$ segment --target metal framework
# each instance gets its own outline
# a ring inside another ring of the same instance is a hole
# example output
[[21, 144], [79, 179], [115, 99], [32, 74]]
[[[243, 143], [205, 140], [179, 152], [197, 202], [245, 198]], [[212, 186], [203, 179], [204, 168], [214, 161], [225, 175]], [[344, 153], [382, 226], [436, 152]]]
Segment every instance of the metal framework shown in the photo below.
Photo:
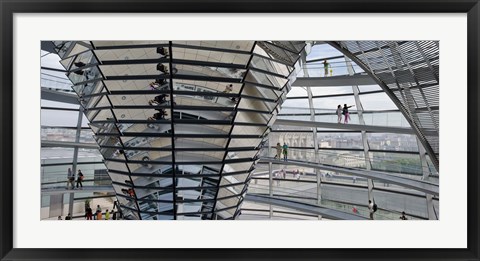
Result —
[[410, 188], [415, 190], [424, 192], [430, 195], [439, 196], [439, 186], [435, 184], [417, 180], [407, 179], [409, 178], [398, 177], [381, 171], [363, 170], [352, 168], [341, 167], [323, 164], [297, 160], [282, 161], [269, 157], [262, 157], [261, 160], [262, 163], [271, 163], [281, 165], [301, 166], [316, 169], [326, 170], [334, 172], [338, 172], [350, 175], [355, 176], [361, 177], [373, 180], [378, 180], [380, 181], [398, 185], [403, 187]]
[[[439, 165], [439, 106], [439, 46], [438, 41], [412, 41], [400, 42], [368, 41], [349, 41], [335, 42], [327, 42], [353, 61], [372, 77], [398, 107], [410, 124], [427, 152], [437, 170]], [[424, 129], [433, 129], [437, 132], [433, 134], [425, 133]], [[417, 111], [418, 108], [427, 108], [427, 111]]]
[[59, 55], [89, 120], [107, 167], [124, 216], [129, 219], [234, 219], [239, 212], [260, 146], [275, 118], [277, 107], [285, 98], [290, 87], [293, 69], [305, 42], [252, 41], [196, 42], [119, 42], [81, 41], [77, 42], [56, 42]]
[[[349, 76], [312, 78], [306, 77], [295, 79], [293, 68], [304, 48], [305, 42], [252, 42], [237, 46], [222, 46], [216, 42], [151, 42], [139, 44], [134, 42], [67, 42], [55, 43], [78, 98], [65, 92], [42, 88], [42, 98], [82, 105], [80, 112], [85, 111], [112, 179], [113, 187], [126, 218], [133, 219], [235, 219], [239, 214], [255, 164], [260, 158], [258, 153], [276, 118], [279, 107], [291, 86], [305, 86], [308, 96], [293, 99], [308, 98], [309, 112], [297, 116], [310, 116], [310, 121], [277, 119], [273, 132], [304, 132], [301, 130], [278, 130], [279, 126], [309, 126], [315, 155], [319, 152], [317, 136], [318, 128], [331, 128], [330, 131], [361, 132], [363, 148], [350, 150], [364, 152], [366, 173], [316, 163], [296, 161], [281, 164], [311, 167], [315, 169], [317, 182], [317, 204], [322, 198], [320, 168], [368, 178], [368, 199], [373, 199], [373, 179], [395, 184], [425, 192], [428, 217], [432, 220], [438, 218], [432, 203], [433, 194], [438, 196], [438, 186], [371, 171], [370, 152], [393, 152], [419, 155], [425, 181], [431, 174], [427, 161], [428, 156], [438, 170], [438, 42], [327, 42], [345, 54]], [[362, 115], [366, 113], [361, 103], [359, 95], [385, 92], [399, 108], [412, 127], [408, 128], [366, 125]], [[316, 121], [316, 116], [332, 114], [315, 112], [313, 99], [353, 95], [360, 124], [341, 125]], [[414, 134], [418, 137], [418, 152], [381, 151], [370, 149], [367, 132]], [[310, 88], [320, 86], [352, 86], [352, 93], [314, 96]], [[79, 148], [94, 148], [98, 146], [79, 144], [80, 122], [76, 142], [43, 141], [41, 147], [56, 146]], [[280, 164], [268, 158], [262, 158], [260, 163], [269, 163], [269, 196], [273, 196], [272, 164]], [[357, 85], [377, 83], [382, 87], [381, 91], [361, 92]], [[369, 76], [352, 73], [350, 59], [366, 71]], [[146, 118], [150, 111], [165, 111], [163, 118], [154, 120]], [[152, 105], [148, 103], [161, 95], [167, 96], [164, 102]], [[221, 91], [229, 84], [233, 85], [233, 91]], [[270, 204], [270, 218], [275, 211]], [[167, 55], [161, 55], [160, 50], [167, 51]], [[163, 71], [159, 70], [159, 65], [163, 65]]]
[[[364, 168], [368, 171], [372, 169], [370, 152], [380, 152], [376, 150], [371, 150], [367, 136], [367, 132], [413, 134], [417, 137], [418, 145], [418, 152], [407, 152], [413, 155], [418, 155], [423, 172], [423, 179], [426, 180], [432, 175], [427, 162], [428, 156], [438, 172], [438, 43], [433, 41], [421, 42], [413, 41], [409, 42], [327, 42], [345, 55], [327, 59], [345, 58], [345, 66], [347, 70], [347, 75], [328, 77], [309, 77], [307, 68], [304, 67], [304, 75], [291, 85], [307, 89], [307, 95], [288, 98], [292, 99], [302, 99], [308, 102], [310, 110], [306, 108], [298, 112], [285, 112], [281, 114], [282, 118], [277, 120], [273, 131], [277, 133], [308, 133], [314, 131], [314, 146], [306, 146], [311, 150], [315, 150], [315, 162], [322, 164], [317, 159], [318, 150], [317, 137], [318, 128], [327, 133], [344, 132], [354, 132], [361, 134], [363, 149], [331, 148], [333, 150], [362, 151], [365, 158]], [[373, 94], [376, 93], [386, 93], [400, 110], [380, 111], [373, 111], [367, 113], [402, 112], [412, 128], [366, 125], [363, 116], [365, 112], [361, 103], [360, 94]], [[358, 118], [359, 124], [340, 124], [318, 120], [315, 116], [322, 116], [335, 115], [335, 112], [316, 111], [312, 109], [312, 102], [314, 98], [344, 97], [352, 95], [355, 100], [356, 109], [354, 113]], [[310, 88], [317, 88], [352, 85], [352, 93], [312, 95]], [[426, 193], [428, 217], [432, 219], [439, 218], [434, 214], [431, 191]], [[381, 91], [374, 91], [360, 92], [358, 85], [371, 85], [376, 83], [381, 87]], [[373, 192], [374, 188], [373, 180], [368, 177], [368, 200], [374, 200]], [[366, 73], [354, 73], [351, 60], [361, 67]], [[385, 53], [387, 48], [392, 49], [387, 56]], [[293, 165], [297, 163], [280, 163], [284, 165]], [[304, 128], [295, 130], [294, 126], [299, 126]], [[429, 114], [426, 118], [418, 115]], [[302, 120], [294, 119], [300, 115]], [[310, 121], [305, 119], [310, 115]], [[270, 166], [273, 161], [267, 161]], [[374, 46], [370, 49], [363, 47]], [[323, 58], [315, 61], [327, 60]], [[306, 127], [312, 127], [309, 131]]]

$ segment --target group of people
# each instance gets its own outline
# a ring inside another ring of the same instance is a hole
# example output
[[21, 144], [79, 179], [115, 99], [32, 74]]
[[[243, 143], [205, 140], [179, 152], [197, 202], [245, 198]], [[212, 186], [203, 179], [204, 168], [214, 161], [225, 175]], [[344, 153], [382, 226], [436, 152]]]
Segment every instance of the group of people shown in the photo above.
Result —
[[[154, 99], [148, 101], [148, 104], [152, 106], [159, 106], [167, 102], [168, 94], [161, 94], [156, 96], [155, 95]], [[168, 115], [165, 109], [161, 108], [157, 108], [157, 113], [150, 117], [147, 119], [152, 121], [166, 119], [164, 118]], [[166, 80], [164, 79], [158, 79], [154, 82], [151, 82], [149, 85], [152, 90], [157, 90], [159, 89], [161, 85], [165, 84]], [[231, 93], [233, 90], [233, 84], [227, 84], [223, 93]], [[236, 97], [231, 97], [230, 100], [235, 103], [237, 102], [237, 101]]]
[[70, 167], [69, 169], [68, 167], [67, 176], [67, 189], [70, 189], [69, 187], [71, 186], [71, 190], [72, 189], [75, 189], [75, 185], [74, 184], [76, 179], [76, 182], [76, 188], [83, 188], [83, 186], [82, 182], [84, 178], [84, 176], [80, 169], [78, 171], [77, 176], [75, 180], [75, 175]]
[[[166, 99], [169, 95], [167, 94], [162, 94], [155, 96], [154, 99], [149, 101], [149, 105], [154, 106], [158, 106], [162, 104], [167, 102]], [[165, 117], [167, 114], [166, 110], [162, 108], [156, 108], [155, 110], [159, 111], [152, 116], [147, 119], [149, 120], [158, 120], [165, 119]]]
[[[274, 178], [276, 179], [276, 183], [278, 187], [280, 184], [280, 179], [286, 179], [287, 177], [287, 171], [285, 169], [281, 169], [281, 170], [275, 173]], [[294, 179], [299, 180], [300, 178], [300, 171], [298, 169], [294, 169], [292, 173]]]
[[[115, 200], [114, 205], [112, 210], [106, 209], [105, 213], [103, 215], [102, 208], [98, 204], [95, 212], [94, 214], [92, 209], [88, 203], [86, 203], [85, 207], [85, 211], [84, 218], [87, 220], [116, 220], [121, 218], [121, 212], [117, 211], [115, 211], [115, 208], [118, 208], [118, 202], [116, 201]], [[69, 212], [68, 214], [65, 218], [65, 220], [71, 220], [73, 219], [72, 215]], [[57, 220], [63, 220], [62, 216], [58, 216]]]
[[116, 220], [118, 219], [117, 214], [118, 216], [118, 212], [115, 211], [116, 204], [114, 204], [114, 207], [110, 212], [109, 209], [106, 209], [105, 214], [105, 218], [103, 218], [103, 214], [100, 205], [97, 205], [97, 207], [95, 212], [94, 214], [92, 208], [89, 207], [91, 206], [86, 206], [85, 213], [84, 217], [85, 217], [86, 220], [109, 220], [111, 219]]
[[288, 160], [288, 146], [285, 142], [283, 145], [283, 146], [278, 142], [276, 146], [276, 154], [274, 158], [277, 159], [277, 158], [280, 159], [283, 152], [283, 160], [286, 161]]
[[[70, 213], [68, 213], [68, 214], [65, 218], [65, 220], [72, 220], [72, 217]], [[62, 216], [58, 216], [57, 220], [62, 220]]]
[[[170, 95], [166, 94], [161, 94], [156, 96], [155, 95], [154, 99], [148, 100], [148, 104], [152, 106], [159, 106], [167, 102], [167, 98]], [[159, 111], [152, 116], [147, 119], [149, 120], [159, 120], [164, 119], [167, 114], [166, 110], [162, 108], [158, 108], [154, 110]], [[156, 79], [156, 81], [155, 82], [151, 82], [149, 85], [152, 90], [159, 90], [160, 87], [166, 83], [166, 79]]]
[[337, 123], [341, 123], [342, 119], [342, 115], [344, 115], [344, 123], [347, 124], [350, 119], [350, 117], [348, 109], [355, 106], [356, 105], [347, 106], [347, 104], [344, 104], [343, 109], [340, 104], [339, 106], [338, 104], [337, 108], [336, 113], [338, 117]]

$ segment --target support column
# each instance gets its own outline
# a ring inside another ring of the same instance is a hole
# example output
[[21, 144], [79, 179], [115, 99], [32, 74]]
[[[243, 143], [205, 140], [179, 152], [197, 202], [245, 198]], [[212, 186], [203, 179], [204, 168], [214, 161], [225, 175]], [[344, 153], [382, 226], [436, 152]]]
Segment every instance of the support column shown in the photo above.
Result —
[[[422, 169], [422, 180], [427, 181], [429, 178], [430, 172], [426, 158], [426, 151], [421, 142], [417, 137], [417, 142]], [[427, 215], [429, 220], [436, 220], [437, 218], [434, 208], [433, 203], [433, 196], [429, 194], [425, 194], [426, 200], [426, 209]]]
[[[307, 92], [310, 112], [310, 119], [311, 121], [315, 121], [315, 109], [313, 103], [313, 95], [310, 87], [305, 87], [305, 88]], [[316, 180], [317, 194], [316, 192], [317, 200], [317, 204], [320, 205], [322, 197], [321, 192], [321, 181], [322, 183], [320, 172], [316, 167], [315, 170]], [[319, 163], [318, 146], [317, 128], [313, 126], [312, 132], [315, 157], [315, 163]], [[307, 70], [306, 61], [306, 56], [302, 56], [301, 59], [304, 71], [304, 77], [309, 77], [308, 68]]]
[[[272, 167], [272, 163], [270, 162], [268, 166], [269, 176], [269, 195], [271, 199], [273, 196], [273, 182]], [[272, 219], [273, 215], [273, 207], [271, 203], [269, 206], [269, 218]]]
[[[360, 100], [359, 95], [360, 91], [358, 85], [353, 85], [352, 88], [356, 105], [358, 118], [359, 118], [359, 124], [365, 125], [363, 114], [363, 106]], [[361, 134], [364, 152], [366, 170], [368, 171], [371, 170], [371, 162], [369, 156], [369, 146], [366, 131], [361, 131]], [[367, 179], [368, 195], [368, 200], [371, 200], [373, 202], [373, 179]], [[353, 67], [350, 58], [345, 57], [346, 64], [349, 75], [353, 75], [354, 73]]]
[[[76, 129], [75, 142], [75, 143], [79, 143], [81, 134], [81, 130], [83, 117], [83, 106], [79, 106], [79, 111]], [[78, 146], [74, 148], [73, 160], [72, 167], [72, 172], [75, 178], [76, 176], [77, 169], [78, 155]], [[69, 194], [69, 210], [68, 212], [73, 216], [74, 195], [75, 193], [73, 192]], [[73, 184], [75, 184], [75, 179]]]
[[[175, 144], [176, 146], [175, 133], [175, 129], [174, 104], [175, 104], [173, 88], [173, 58], [172, 41], [169, 41], [168, 49], [169, 59], [169, 83], [170, 97], [171, 133], [171, 140], [172, 172], [172, 187], [173, 191], [172, 192], [173, 214], [173, 220], [177, 220], [178, 216], [177, 215], [178, 211], [177, 207], [177, 180], [176, 176], [177, 172], [176, 160], [175, 156], [176, 156]], [[218, 182], [221, 183], [221, 175]], [[213, 207], [213, 215], [215, 213]], [[141, 217], [141, 214], [138, 215]], [[139, 213], [140, 211], [139, 207]]]
[[428, 181], [427, 180], [429, 179], [430, 171], [427, 163], [426, 156], [426, 151], [423, 146], [421, 142], [418, 138], [416, 138], [417, 142], [420, 159], [421, 163], [422, 171], [422, 180]]
[[433, 202], [433, 196], [428, 194], [426, 194], [426, 201], [427, 209], [428, 219], [431, 220], [437, 220], [438, 218], [435, 212]]

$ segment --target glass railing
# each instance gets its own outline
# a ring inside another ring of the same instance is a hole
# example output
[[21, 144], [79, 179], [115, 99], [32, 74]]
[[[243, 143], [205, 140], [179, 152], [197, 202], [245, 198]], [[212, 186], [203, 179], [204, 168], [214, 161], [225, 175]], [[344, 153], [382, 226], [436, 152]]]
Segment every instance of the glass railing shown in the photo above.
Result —
[[[296, 149], [288, 148], [288, 159], [302, 161], [312, 163], [318, 162], [318, 163], [340, 167], [355, 168], [365, 170], [366, 166], [364, 151], [346, 151], [342, 150], [334, 151], [319, 150], [316, 154], [314, 150]], [[399, 174], [403, 174], [410, 178], [421, 179], [423, 171], [419, 156], [415, 155], [411, 155], [407, 156], [403, 154], [399, 157], [389, 156], [390, 152], [376, 152], [370, 155], [370, 162], [372, 166], [372, 170], [386, 171], [391, 172], [392, 175], [399, 176]], [[277, 152], [275, 147], [272, 147], [269, 154], [267, 148], [263, 148], [261, 156], [265, 157], [275, 157]], [[381, 154], [385, 157], [373, 157], [378, 154]], [[283, 154], [279, 156], [283, 160]], [[412, 174], [417, 176], [412, 176]]]
[[[221, 93], [218, 90], [196, 85], [190, 85], [179, 83], [175, 83], [174, 86], [174, 90], [177, 91], [184, 91], [201, 92], [205, 93], [206, 95], [197, 95], [191, 96], [189, 97], [193, 97], [197, 99], [201, 99], [229, 107], [234, 106], [236, 102], [231, 98], [227, 97], [223, 97], [209, 96], [207, 94], [210, 93]], [[187, 95], [180, 95], [183, 96], [189, 96]]]
[[54, 45], [55, 45], [55, 49], [58, 53], [58, 55], [62, 58], [65, 56], [70, 47], [74, 42], [72, 41], [53, 41]]
[[[78, 131], [74, 129], [62, 128], [60, 127], [56, 128], [41, 126], [41, 141], [58, 141], [75, 142], [75, 136]], [[95, 140], [92, 135], [92, 131], [89, 129], [85, 130], [81, 130], [80, 137], [80, 143], [89, 143], [96, 144]]]
[[72, 90], [72, 84], [69, 79], [44, 73], [41, 73], [41, 87], [56, 89], [64, 89], [70, 91]]
[[[284, 182], [282, 181], [296, 181], [306, 183], [311, 183], [316, 182], [316, 176], [315, 169], [302, 167], [289, 166], [282, 168], [276, 167], [272, 168], [273, 178], [277, 178], [274, 183], [275, 184]], [[367, 187], [367, 178], [357, 177], [340, 173], [336, 173], [319, 170], [322, 182], [327, 183], [343, 185], [350, 185]], [[404, 192], [415, 192], [415, 191], [396, 185], [378, 181], [374, 181], [374, 188], [385, 190], [399, 191]], [[259, 171], [256, 168], [254, 176], [256, 179], [252, 182], [254, 183], [261, 179], [268, 179], [268, 171]], [[281, 177], [284, 170], [286, 173], [285, 178]], [[294, 171], [298, 171], [299, 175], [295, 176]]]
[[[43, 167], [42, 172], [42, 178], [41, 180], [42, 184], [47, 183], [53, 183], [62, 181], [66, 181], [67, 177], [67, 171], [68, 167], [69, 166], [65, 165], [54, 169], [47, 169], [47, 167]], [[104, 166], [103, 169], [94, 167], [93, 170], [96, 171], [105, 170], [105, 173], [101, 174], [94, 174], [92, 171], [92, 166], [88, 166], [84, 167], [84, 165], [79, 165], [76, 170], [81, 169], [85, 180], [90, 179], [104, 178], [108, 178], [108, 174], [107, 176], [105, 168]], [[59, 170], [61, 169], [66, 169], [64, 170]]]
[[[283, 195], [284, 199], [293, 198], [293, 199], [298, 198], [304, 199], [307, 203], [311, 204], [315, 204], [317, 195], [309, 190], [312, 190], [316, 188], [316, 184], [310, 184], [306, 185], [301, 183], [296, 184], [294, 183], [288, 183], [289, 185], [294, 186], [301, 187], [302, 189], [288, 187], [286, 181], [278, 177], [273, 179], [272, 189], [274, 197], [279, 197]], [[267, 180], [260, 180], [256, 183], [254, 182], [250, 182], [248, 194], [256, 194], [269, 195], [269, 188]]]
[[[364, 111], [363, 114], [365, 125], [393, 127], [399, 127], [410, 128], [409, 124], [400, 111], [390, 111], [384, 112], [378, 111]], [[300, 120], [310, 120], [310, 115], [311, 111], [309, 108], [287, 107], [282, 107], [277, 119]], [[315, 108], [314, 110], [316, 122], [334, 123], [338, 123], [338, 116], [335, 109]], [[357, 110], [349, 109], [349, 124], [360, 124], [359, 118]], [[343, 125], [345, 121], [345, 115], [342, 115], [341, 122]], [[300, 116], [305, 116], [309, 118], [299, 119]]]
[[[368, 219], [370, 213], [367, 206], [362, 206], [322, 199], [318, 205], [316, 201], [317, 194], [311, 190], [316, 191], [316, 184], [312, 184], [311, 186], [305, 186], [305, 184], [300, 183], [296, 184], [293, 182], [289, 182], [289, 185], [294, 187], [287, 188], [283, 180], [277, 187], [275, 179], [272, 187], [273, 197], [280, 199], [302, 203], [317, 205], [317, 206], [335, 210], [360, 216]], [[398, 220], [401, 214], [401, 212], [384, 209], [378, 209], [374, 215], [374, 219], [379, 220]], [[269, 185], [250, 183], [248, 193], [266, 196], [269, 196]], [[407, 216], [408, 219], [418, 219], [417, 217]]]
[[[110, 179], [108, 175], [105, 175], [101, 177], [97, 176], [94, 178], [85, 178], [82, 182], [82, 187], [103, 186], [107, 186], [112, 184]], [[68, 184], [66, 176], [63, 180], [59, 179], [58, 181], [52, 182], [46, 182], [41, 184], [41, 188], [44, 189], [65, 189], [70, 187], [70, 184]], [[75, 178], [75, 180], [73, 184], [75, 188], [77, 183]], [[112, 191], [113, 193], [113, 188]]]
[[[42, 165], [41, 170], [41, 183], [62, 182], [67, 180], [67, 176], [68, 168], [72, 166], [72, 159], [64, 158], [66, 159], [55, 159], [42, 159], [41, 161]], [[81, 170], [84, 175], [84, 180], [91, 179], [95, 179], [104, 177], [108, 178], [105, 166], [102, 162], [101, 157], [96, 156], [92, 157], [79, 158], [77, 168], [77, 170]]]
[[[329, 61], [326, 71], [323, 62], [308, 63], [302, 67], [297, 68], [297, 77], [323, 77], [342, 76], [350, 75], [348, 68], [345, 61]], [[360, 67], [352, 62], [352, 68], [354, 74], [367, 74]], [[306, 69], [308, 72], [308, 76], [304, 73]]]

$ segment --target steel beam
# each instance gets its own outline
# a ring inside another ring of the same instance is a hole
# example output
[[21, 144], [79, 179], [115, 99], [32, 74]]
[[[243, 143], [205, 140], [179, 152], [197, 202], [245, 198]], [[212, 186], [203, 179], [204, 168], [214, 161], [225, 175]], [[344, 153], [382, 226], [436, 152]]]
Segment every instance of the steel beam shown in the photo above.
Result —
[[[415, 132], [412, 128], [398, 127], [376, 126], [371, 125], [349, 124], [344, 124], [321, 122], [303, 121], [295, 120], [277, 119], [274, 125], [280, 126], [284, 125], [285, 126], [314, 127], [334, 129], [341, 130], [350, 130], [363, 131], [385, 133], [410, 134], [415, 134]], [[433, 134], [437, 132], [434, 130], [425, 130], [424, 133]]]
[[293, 87], [302, 86], [318, 87], [322, 87], [329, 86], [327, 87], [338, 86], [365, 85], [375, 85], [376, 83], [369, 75], [365, 73], [366, 74], [343, 75], [339, 76], [323, 77], [297, 77], [295, 81], [292, 84]]
[[385, 92], [399, 109], [405, 117], [411, 126], [415, 133], [420, 139], [430, 157], [435, 167], [438, 172], [439, 164], [438, 158], [437, 156], [427, 140], [424, 135], [428, 136], [414, 121], [410, 116], [410, 114], [405, 106], [404, 107], [392, 90], [379, 78], [375, 74], [362, 60], [348, 50], [342, 47], [338, 42], [332, 41], [327, 41], [330, 45], [342, 53], [353, 61], [372, 77], [375, 81]]

